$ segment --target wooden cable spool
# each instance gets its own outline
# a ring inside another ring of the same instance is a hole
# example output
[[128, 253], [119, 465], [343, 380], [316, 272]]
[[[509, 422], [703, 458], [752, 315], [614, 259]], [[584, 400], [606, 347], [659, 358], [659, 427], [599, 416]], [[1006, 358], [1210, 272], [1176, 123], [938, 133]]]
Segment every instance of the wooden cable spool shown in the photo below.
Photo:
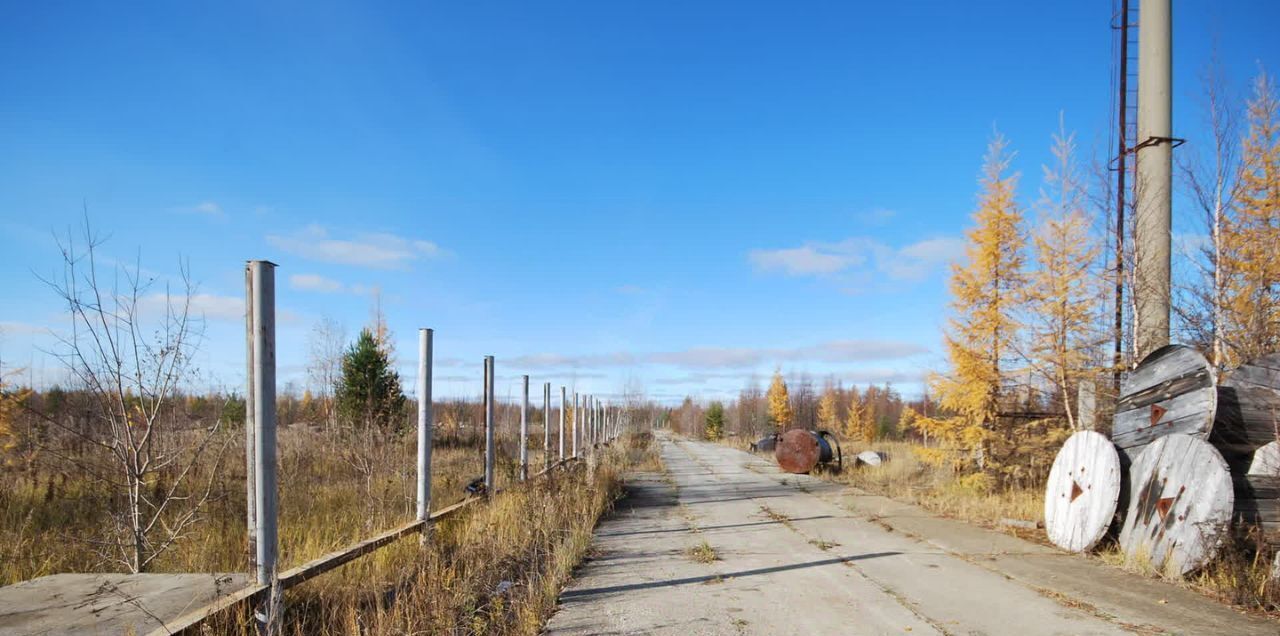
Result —
[[1280, 441], [1272, 441], [1259, 448], [1253, 453], [1247, 474], [1235, 477], [1235, 518], [1237, 522], [1258, 526], [1266, 540], [1273, 544], [1280, 544]]
[[1119, 456], [1112, 442], [1103, 435], [1093, 431], [1081, 431], [1072, 435], [1057, 454], [1049, 475], [1045, 497], [1045, 527], [1050, 541], [1060, 548], [1073, 552], [1083, 552], [1092, 549], [1105, 535], [1113, 520], [1121, 491], [1121, 470]]
[[1207, 439], [1214, 425], [1218, 394], [1213, 368], [1197, 350], [1183, 345], [1167, 345], [1149, 354], [1122, 382], [1120, 399], [1117, 403], [1111, 439], [1120, 452], [1122, 461], [1128, 464], [1148, 445], [1166, 435], [1185, 434], [1202, 440]]
[[1238, 523], [1254, 526], [1261, 532], [1264, 539], [1273, 544], [1280, 544], [1280, 472], [1271, 474], [1254, 474], [1238, 475], [1234, 477], [1234, 520]]
[[1223, 454], [1225, 459], [1240, 473], [1249, 472], [1249, 463], [1259, 449], [1277, 440], [1280, 435], [1280, 353], [1275, 353], [1247, 362], [1231, 372], [1220, 385], [1216, 417], [1210, 440]]
[[1146, 560], [1156, 569], [1170, 575], [1183, 575], [1201, 566], [1210, 559], [1219, 547], [1232, 514], [1234, 499], [1232, 479], [1227, 463], [1213, 446], [1192, 435], [1173, 433], [1156, 439], [1138, 453], [1129, 469], [1131, 493], [1119, 542], [1130, 563]]
[[1220, 385], [1218, 408], [1210, 441], [1221, 452], [1233, 471], [1235, 500], [1234, 520], [1238, 523], [1257, 527], [1268, 542], [1280, 543], [1280, 443], [1277, 439], [1280, 428], [1280, 353], [1273, 353], [1250, 361], [1233, 370]]

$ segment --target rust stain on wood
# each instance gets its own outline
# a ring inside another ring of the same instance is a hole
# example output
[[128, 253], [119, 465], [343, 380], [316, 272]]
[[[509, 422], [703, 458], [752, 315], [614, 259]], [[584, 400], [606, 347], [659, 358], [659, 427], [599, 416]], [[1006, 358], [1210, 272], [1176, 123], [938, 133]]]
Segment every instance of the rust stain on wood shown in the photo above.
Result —
[[1167, 409], [1157, 404], [1153, 404], [1150, 408], [1150, 422], [1152, 426], [1158, 424], [1161, 418], [1167, 413]]

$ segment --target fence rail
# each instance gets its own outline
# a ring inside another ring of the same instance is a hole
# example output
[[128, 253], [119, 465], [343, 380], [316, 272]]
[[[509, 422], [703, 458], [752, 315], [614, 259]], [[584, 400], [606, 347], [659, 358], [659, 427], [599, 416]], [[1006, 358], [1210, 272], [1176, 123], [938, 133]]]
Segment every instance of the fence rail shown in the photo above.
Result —
[[[426, 521], [414, 520], [279, 573], [277, 585], [282, 589], [288, 589], [387, 546], [402, 538], [423, 532], [432, 525], [467, 509], [480, 502], [487, 501], [486, 497], [472, 497], [432, 512]], [[220, 598], [203, 607], [166, 622], [150, 632], [147, 636], [164, 636], [187, 633], [215, 616], [243, 604], [260, 602], [270, 589], [272, 585], [255, 583]], [[567, 458], [556, 462], [531, 476], [530, 480], [541, 478], [557, 469], [573, 463], [577, 458]]]

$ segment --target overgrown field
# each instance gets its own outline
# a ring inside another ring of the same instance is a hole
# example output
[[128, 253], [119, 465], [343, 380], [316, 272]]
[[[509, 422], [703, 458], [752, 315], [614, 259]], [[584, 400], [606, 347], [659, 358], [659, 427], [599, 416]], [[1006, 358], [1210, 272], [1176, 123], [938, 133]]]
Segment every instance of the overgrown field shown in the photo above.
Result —
[[[281, 566], [289, 568], [381, 530], [412, 519], [415, 505], [416, 442], [412, 434], [339, 436], [322, 433], [301, 425], [278, 430]], [[67, 462], [32, 462], [26, 470], [0, 472], [0, 585], [61, 572], [119, 571], [119, 566], [105, 558], [100, 541], [105, 527], [112, 523], [109, 503], [119, 494], [96, 486]], [[220, 462], [209, 452], [193, 470], [193, 485], [211, 478], [212, 496], [188, 534], [158, 559], [153, 571], [231, 572], [248, 570], [243, 433], [232, 431]], [[436, 439], [433, 455], [433, 507], [441, 507], [464, 498], [464, 484], [483, 473], [483, 445], [479, 437], [455, 435]], [[506, 482], [514, 475], [515, 465], [510, 460], [500, 465]]]
[[[516, 441], [507, 436], [499, 443], [498, 484], [504, 490], [490, 505], [475, 507], [437, 526], [428, 547], [410, 538], [289, 591], [287, 596], [286, 633], [536, 633], [553, 608], [560, 587], [588, 547], [594, 523], [617, 497], [626, 463], [649, 461], [649, 436], [630, 435], [608, 450], [592, 471], [581, 463], [530, 484], [517, 482]], [[414, 510], [415, 440], [413, 434], [341, 437], [298, 425], [279, 430], [280, 532], [282, 570], [412, 519]], [[32, 470], [0, 472], [0, 585], [60, 572], [118, 571], [118, 567], [102, 557], [97, 539], [110, 521], [109, 493], [93, 488], [90, 481], [65, 471]], [[244, 469], [242, 435], [233, 433], [216, 467], [213, 454], [198, 467], [199, 480], [213, 475], [213, 496], [188, 534], [157, 561], [153, 571], [247, 571]], [[433, 454], [433, 509], [463, 500], [467, 483], [483, 474], [483, 438], [463, 431], [436, 437]], [[251, 631], [245, 616], [226, 616], [210, 632]], [[530, 441], [530, 473], [544, 466], [541, 435]]]

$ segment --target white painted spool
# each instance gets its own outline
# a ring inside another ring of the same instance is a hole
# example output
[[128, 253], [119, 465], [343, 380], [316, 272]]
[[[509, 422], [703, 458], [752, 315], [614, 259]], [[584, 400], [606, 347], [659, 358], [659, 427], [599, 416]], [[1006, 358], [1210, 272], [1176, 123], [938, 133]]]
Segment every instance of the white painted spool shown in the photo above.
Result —
[[1254, 453], [1248, 471], [1248, 475], [1280, 476], [1280, 441], [1272, 441], [1257, 449]]
[[1229, 468], [1219, 452], [1207, 442], [1189, 435], [1174, 433], [1155, 440], [1138, 454], [1129, 470], [1130, 496], [1119, 544], [1130, 563], [1146, 561], [1154, 568], [1169, 575], [1183, 575], [1205, 564], [1218, 549], [1232, 515], [1234, 494]]
[[1083, 552], [1092, 549], [1104, 536], [1114, 517], [1121, 489], [1121, 472], [1118, 452], [1108, 438], [1094, 431], [1081, 431], [1072, 435], [1057, 454], [1048, 479], [1045, 497], [1045, 526], [1050, 541], [1060, 548], [1073, 552]]

